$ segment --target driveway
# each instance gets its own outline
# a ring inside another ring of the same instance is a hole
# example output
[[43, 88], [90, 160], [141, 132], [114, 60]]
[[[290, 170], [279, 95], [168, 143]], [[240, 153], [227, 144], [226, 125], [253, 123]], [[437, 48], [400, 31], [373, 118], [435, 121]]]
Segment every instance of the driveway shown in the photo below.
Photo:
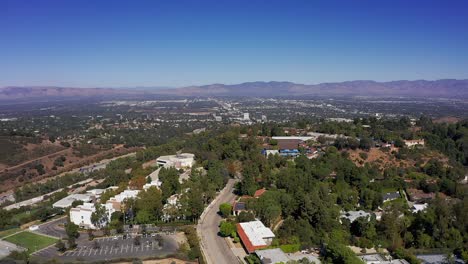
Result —
[[206, 258], [207, 264], [235, 264], [240, 262], [226, 242], [222, 237], [218, 236], [219, 225], [222, 218], [218, 214], [219, 205], [223, 203], [231, 203], [235, 200], [236, 196], [233, 192], [234, 190], [234, 186], [237, 181], [238, 180], [230, 179], [224, 189], [220, 193], [213, 203], [207, 207], [202, 215], [197, 227], [198, 233], [201, 238], [201, 244], [202, 250]]

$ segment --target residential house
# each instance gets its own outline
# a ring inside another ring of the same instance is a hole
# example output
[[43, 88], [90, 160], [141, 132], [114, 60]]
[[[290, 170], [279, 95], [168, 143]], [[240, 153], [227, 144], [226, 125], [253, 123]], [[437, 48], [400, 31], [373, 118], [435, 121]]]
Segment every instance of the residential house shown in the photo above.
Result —
[[190, 153], [182, 153], [180, 154], [163, 156], [159, 157], [156, 161], [159, 166], [162, 166], [166, 168], [173, 167], [177, 169], [190, 168], [195, 164], [195, 160], [194, 159], [195, 155]]
[[386, 202], [394, 200], [401, 198], [400, 192], [399, 191], [396, 191], [392, 192], [388, 192], [384, 194], [383, 195], [383, 202]]
[[264, 225], [261, 221], [255, 220], [257, 221], [252, 221], [243, 223], [239, 223], [236, 225], [238, 234], [244, 246], [248, 253], [252, 253], [256, 250], [268, 247], [272, 241], [275, 236], [271, 229], [264, 226]]
[[362, 255], [358, 257], [365, 263], [368, 264], [409, 264], [409, 262], [403, 259], [388, 259], [385, 257], [379, 254], [370, 254], [366, 255]]
[[[359, 218], [363, 217], [364, 218], [368, 221], [370, 220], [371, 214], [366, 212], [362, 210], [358, 210], [360, 211], [350, 211], [346, 212], [342, 211], [340, 214], [340, 219], [348, 219], [351, 224], [353, 222]], [[341, 223], [341, 220], [340, 221]]]

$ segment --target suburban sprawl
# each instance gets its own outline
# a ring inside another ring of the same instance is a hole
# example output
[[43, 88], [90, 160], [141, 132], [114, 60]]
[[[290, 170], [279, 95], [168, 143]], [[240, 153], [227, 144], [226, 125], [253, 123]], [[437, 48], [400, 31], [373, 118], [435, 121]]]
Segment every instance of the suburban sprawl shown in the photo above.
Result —
[[[0, 124], [2, 150], [1, 167], [2, 188], [0, 218], [0, 256], [5, 262], [44, 263], [90, 263], [167, 261], [162, 263], [247, 263], [251, 264], [296, 263], [361, 263], [376, 264], [465, 263], [468, 258], [468, 184], [468, 122], [462, 117], [442, 117], [433, 112], [429, 115], [408, 114], [396, 109], [373, 106], [364, 110], [361, 101], [277, 99], [258, 99], [193, 98], [146, 101], [107, 101], [89, 102], [86, 109], [72, 103], [66, 106], [54, 103], [47, 107], [42, 104], [7, 113]], [[421, 112], [430, 111], [425, 104]]]

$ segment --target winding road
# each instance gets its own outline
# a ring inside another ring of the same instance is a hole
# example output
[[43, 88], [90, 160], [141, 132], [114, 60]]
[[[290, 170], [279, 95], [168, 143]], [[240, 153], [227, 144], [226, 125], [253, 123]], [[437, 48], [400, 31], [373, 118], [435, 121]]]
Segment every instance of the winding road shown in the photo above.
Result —
[[229, 247], [224, 238], [218, 236], [219, 224], [222, 218], [218, 214], [219, 205], [223, 203], [232, 203], [235, 199], [236, 195], [233, 193], [235, 184], [238, 180], [230, 179], [223, 190], [219, 194], [215, 200], [207, 207], [203, 213], [197, 226], [197, 230], [200, 238], [201, 238], [201, 248], [208, 264], [236, 264], [240, 262]]

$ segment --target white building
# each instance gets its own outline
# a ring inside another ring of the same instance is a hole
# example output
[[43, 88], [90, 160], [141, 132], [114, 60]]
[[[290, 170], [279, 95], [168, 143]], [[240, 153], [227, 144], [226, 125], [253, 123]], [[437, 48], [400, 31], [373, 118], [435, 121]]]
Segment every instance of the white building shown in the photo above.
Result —
[[111, 198], [106, 202], [105, 206], [108, 212], [110, 212], [110, 216], [113, 212], [117, 211], [121, 211], [122, 209], [122, 203], [127, 199], [136, 198], [140, 190], [126, 190], [118, 194]]
[[340, 218], [344, 218], [349, 220], [350, 222], [351, 223], [358, 219], [358, 218], [363, 217], [368, 221], [370, 218], [371, 214], [366, 212], [362, 210], [358, 210], [360, 211], [353, 211], [343, 212], [343, 210], [340, 214]]
[[278, 154], [279, 156], [279, 150], [265, 150], [265, 154], [268, 158], [269, 155], [274, 155]]
[[93, 190], [88, 190], [86, 193], [95, 197], [97, 198], [95, 199], [99, 199], [103, 192], [105, 192], [105, 189], [91, 189]]
[[72, 206], [72, 203], [75, 201], [81, 201], [86, 202], [84, 203], [90, 202], [93, 200], [94, 196], [90, 194], [72, 194], [58, 201], [52, 205], [54, 209], [55, 208], [60, 208], [64, 209]]
[[426, 203], [422, 204], [414, 204], [411, 209], [412, 212], [415, 213], [422, 211], [424, 211], [428, 206], [428, 204]]
[[194, 165], [195, 161], [194, 159], [195, 155], [190, 153], [181, 153], [183, 154], [171, 155], [163, 156], [159, 157], [156, 161], [159, 166], [162, 166], [166, 168], [173, 167], [178, 168], [176, 169], [186, 168], [190, 168]]
[[163, 206], [163, 214], [162, 218], [164, 221], [168, 221], [175, 216], [178, 215], [178, 211], [179, 211], [181, 207], [179, 202], [180, 196], [180, 194], [174, 194], [167, 199], [167, 203]]
[[244, 113], [243, 116], [243, 120], [247, 121], [251, 119], [250, 118], [249, 113]]
[[91, 221], [91, 217], [92, 213], [96, 211], [96, 209], [93, 203], [83, 203], [85, 204], [70, 209], [70, 221], [75, 224], [81, 227], [81, 228], [96, 229], [96, 228]]
[[365, 263], [368, 264], [408, 264], [410, 263], [403, 259], [390, 259], [390, 260], [384, 257], [379, 254], [371, 254], [367, 255], [363, 255], [358, 257]]
[[417, 146], [424, 146], [425, 144], [425, 143], [424, 139], [418, 139], [416, 140], [404, 140], [405, 145], [409, 148]]
[[253, 221], [241, 223], [237, 223], [237, 231], [239, 236], [248, 252], [248, 253], [252, 253], [256, 250], [264, 248], [270, 245], [272, 241], [275, 236], [271, 229], [264, 226], [264, 225], [261, 221], [255, 220], [257, 221]]
[[159, 189], [162, 184], [162, 182], [158, 180], [156, 181], [152, 181], [149, 183], [147, 183], [143, 185], [143, 189], [146, 190], [153, 186], [158, 188]]

